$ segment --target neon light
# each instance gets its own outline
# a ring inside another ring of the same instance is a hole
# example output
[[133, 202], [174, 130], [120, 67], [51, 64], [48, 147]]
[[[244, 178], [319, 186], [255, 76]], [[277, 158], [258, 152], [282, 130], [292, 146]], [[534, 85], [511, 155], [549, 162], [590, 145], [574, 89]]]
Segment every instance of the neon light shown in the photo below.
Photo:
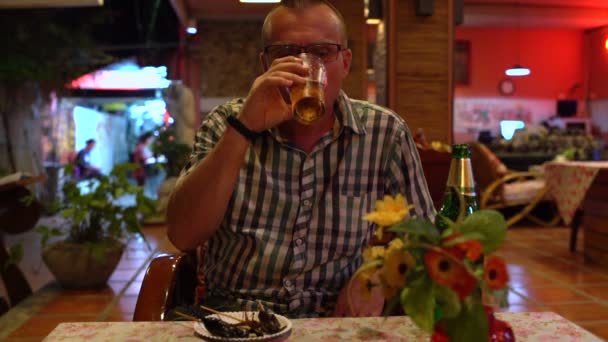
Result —
[[159, 67], [140, 67], [131, 62], [114, 65], [111, 65], [106, 69], [95, 71], [77, 78], [68, 84], [67, 88], [86, 89], [111, 90], [128, 90], [151, 89], [159, 89], [169, 87], [171, 81], [166, 79], [167, 73], [167, 68], [163, 66]]

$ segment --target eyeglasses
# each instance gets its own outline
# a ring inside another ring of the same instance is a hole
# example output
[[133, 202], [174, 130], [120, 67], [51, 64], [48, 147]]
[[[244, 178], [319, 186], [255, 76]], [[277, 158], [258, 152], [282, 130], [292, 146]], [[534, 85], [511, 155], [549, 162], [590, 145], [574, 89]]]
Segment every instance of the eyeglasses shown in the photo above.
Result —
[[323, 62], [332, 62], [336, 60], [339, 52], [344, 50], [340, 44], [328, 43], [321, 43], [317, 44], [312, 44], [304, 46], [290, 44], [276, 45], [269, 45], [264, 48], [264, 53], [272, 60], [288, 56], [296, 56], [301, 53], [309, 53], [317, 56], [323, 60]]

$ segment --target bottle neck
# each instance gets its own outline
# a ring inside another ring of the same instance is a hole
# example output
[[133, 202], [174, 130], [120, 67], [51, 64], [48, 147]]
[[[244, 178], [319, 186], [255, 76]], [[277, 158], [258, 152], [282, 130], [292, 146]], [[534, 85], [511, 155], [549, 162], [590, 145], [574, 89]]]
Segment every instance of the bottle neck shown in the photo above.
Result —
[[448, 192], [450, 188], [454, 188], [464, 196], [470, 196], [475, 197], [476, 195], [475, 185], [470, 158], [453, 158], [451, 162], [447, 183]]

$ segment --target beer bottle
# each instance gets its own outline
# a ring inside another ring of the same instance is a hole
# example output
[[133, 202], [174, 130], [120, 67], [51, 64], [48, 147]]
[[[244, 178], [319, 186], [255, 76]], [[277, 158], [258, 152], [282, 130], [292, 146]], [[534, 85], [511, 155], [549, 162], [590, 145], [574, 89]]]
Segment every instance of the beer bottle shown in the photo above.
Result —
[[448, 221], [443, 220], [442, 216], [448, 218], [453, 221], [457, 219], [460, 209], [459, 198], [460, 200], [459, 192], [465, 201], [465, 217], [471, 214], [479, 208], [475, 186], [471, 162], [471, 150], [469, 145], [465, 144], [456, 144], [452, 146], [452, 158], [445, 191], [441, 207], [436, 219], [436, 225], [441, 232], [449, 227]]

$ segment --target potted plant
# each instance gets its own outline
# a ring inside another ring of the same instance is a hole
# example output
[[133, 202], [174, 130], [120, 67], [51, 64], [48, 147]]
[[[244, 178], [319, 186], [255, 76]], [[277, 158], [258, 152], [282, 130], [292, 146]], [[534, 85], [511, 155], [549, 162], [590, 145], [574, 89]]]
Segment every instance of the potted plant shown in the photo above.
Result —
[[159, 133], [152, 146], [153, 153], [157, 156], [165, 156], [166, 162], [163, 166], [167, 173], [167, 177], [158, 189], [157, 212], [157, 217], [150, 219], [149, 223], [164, 221], [165, 214], [168, 201], [170, 194], [174, 188], [181, 170], [187, 164], [191, 150], [191, 146], [178, 142], [175, 136], [175, 129], [172, 125], [168, 127], [159, 129]]
[[[59, 215], [65, 219], [66, 224], [57, 227], [39, 226], [37, 230], [42, 236], [42, 258], [49, 269], [64, 288], [94, 288], [105, 284], [120, 260], [125, 247], [124, 238], [133, 235], [142, 236], [140, 217], [154, 210], [152, 202], [144, 196], [142, 187], [131, 184], [126, 174], [138, 167], [134, 164], [119, 164], [114, 167], [109, 175], [102, 175], [95, 179], [77, 182], [73, 180], [67, 181], [63, 187], [63, 198], [59, 207]], [[49, 238], [66, 235], [66, 238], [49, 244]], [[73, 174], [73, 166], [69, 165], [65, 167], [65, 175]]]

